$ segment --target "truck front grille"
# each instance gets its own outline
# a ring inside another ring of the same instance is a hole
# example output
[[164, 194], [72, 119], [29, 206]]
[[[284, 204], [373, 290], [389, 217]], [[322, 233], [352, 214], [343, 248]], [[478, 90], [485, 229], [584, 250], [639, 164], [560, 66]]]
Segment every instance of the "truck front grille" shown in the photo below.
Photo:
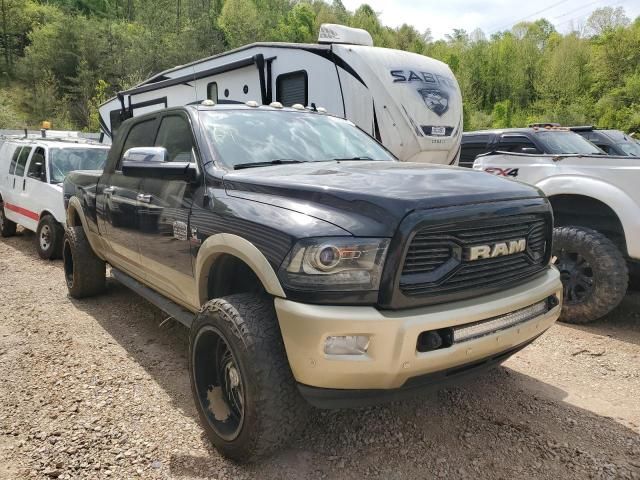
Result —
[[[415, 232], [405, 256], [400, 279], [400, 291], [407, 296], [422, 296], [445, 295], [468, 290], [471, 295], [474, 290], [499, 285], [508, 284], [512, 285], [542, 270], [546, 266], [548, 237], [550, 229], [544, 217], [533, 215], [520, 215], [491, 220], [468, 222], [424, 227]], [[470, 259], [471, 247], [487, 246], [493, 249], [496, 244], [515, 242], [522, 239], [526, 240], [526, 249], [489, 258]]]

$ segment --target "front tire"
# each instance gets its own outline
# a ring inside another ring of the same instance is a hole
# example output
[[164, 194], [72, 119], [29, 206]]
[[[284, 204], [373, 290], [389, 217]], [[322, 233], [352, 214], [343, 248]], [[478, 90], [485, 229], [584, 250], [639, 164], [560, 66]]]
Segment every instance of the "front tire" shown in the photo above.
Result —
[[89, 243], [82, 227], [70, 227], [66, 229], [64, 238], [63, 255], [63, 259], [65, 278], [70, 296], [78, 299], [97, 295], [105, 290], [106, 282], [106, 263], [96, 256]]
[[192, 390], [201, 422], [209, 439], [221, 454], [239, 462], [253, 462], [268, 455], [293, 439], [304, 423], [306, 404], [298, 392], [286, 355], [272, 300], [267, 295], [238, 294], [209, 301], [196, 318], [191, 328], [189, 366]]
[[562, 311], [559, 320], [567, 323], [582, 324], [594, 321], [604, 316], [616, 307], [625, 296], [628, 284], [628, 271], [626, 263], [619, 249], [604, 235], [594, 230], [583, 227], [561, 227], [554, 229], [553, 250], [556, 265], [560, 271], [563, 284], [564, 296]]
[[42, 218], [37, 228], [36, 235], [36, 245], [37, 251], [40, 257], [45, 260], [51, 260], [60, 258], [62, 254], [62, 248], [64, 233], [64, 231], [60, 224], [50, 215], [45, 215]]
[[5, 238], [13, 236], [16, 234], [17, 227], [16, 223], [6, 218], [4, 210], [4, 202], [0, 201], [0, 236]]

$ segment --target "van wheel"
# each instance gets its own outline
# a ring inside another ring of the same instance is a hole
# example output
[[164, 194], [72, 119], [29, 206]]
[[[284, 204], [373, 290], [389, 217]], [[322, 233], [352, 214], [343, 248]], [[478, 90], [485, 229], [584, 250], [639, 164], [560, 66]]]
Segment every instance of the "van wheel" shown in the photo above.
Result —
[[594, 230], [583, 227], [562, 227], [554, 229], [553, 246], [556, 267], [560, 270], [564, 293], [563, 307], [559, 320], [569, 323], [581, 324], [591, 322], [600, 318], [615, 308], [625, 296], [628, 284], [628, 271], [626, 263], [619, 249], [604, 235]]
[[304, 424], [306, 404], [298, 392], [288, 361], [273, 305], [273, 299], [265, 295], [238, 294], [209, 301], [197, 316], [191, 328], [190, 341], [189, 370], [193, 395], [200, 418], [209, 439], [222, 455], [240, 462], [251, 462], [264, 457], [291, 441]]
[[16, 223], [12, 221], [7, 219], [4, 212], [4, 202], [0, 201], [0, 236], [5, 237], [10, 237], [15, 235], [17, 227]]
[[64, 233], [64, 231], [60, 224], [50, 215], [45, 215], [42, 218], [37, 228], [36, 235], [36, 247], [39, 255], [42, 259], [49, 260], [60, 258], [62, 254], [62, 248]]
[[93, 251], [87, 239], [82, 227], [67, 227], [64, 237], [63, 259], [65, 278], [70, 296], [74, 298], [83, 298], [96, 295], [104, 291], [106, 282], [106, 266], [105, 262], [98, 258]]

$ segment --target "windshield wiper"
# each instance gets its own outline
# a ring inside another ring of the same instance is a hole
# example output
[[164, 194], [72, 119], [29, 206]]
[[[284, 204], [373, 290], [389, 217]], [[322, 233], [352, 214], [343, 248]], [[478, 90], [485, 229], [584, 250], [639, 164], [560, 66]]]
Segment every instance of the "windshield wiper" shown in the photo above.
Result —
[[331, 160], [336, 161], [348, 161], [365, 160], [370, 161], [374, 160], [370, 157], [366, 156], [355, 156], [357, 157], [345, 158], [335, 158]]
[[275, 165], [291, 164], [302, 163], [306, 163], [305, 161], [293, 159], [277, 159], [275, 160], [260, 162], [244, 163], [235, 165], [233, 170], [247, 169], [245, 168], [261, 167]]

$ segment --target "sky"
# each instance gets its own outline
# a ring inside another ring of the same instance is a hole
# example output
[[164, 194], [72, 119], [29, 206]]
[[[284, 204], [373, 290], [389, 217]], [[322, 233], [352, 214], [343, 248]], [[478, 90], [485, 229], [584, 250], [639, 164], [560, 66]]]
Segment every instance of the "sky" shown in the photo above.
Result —
[[439, 39], [456, 28], [463, 28], [469, 33], [479, 27], [488, 35], [509, 28], [520, 21], [532, 21], [544, 17], [553, 23], [558, 31], [565, 33], [583, 24], [593, 10], [607, 6], [624, 8], [628, 17], [632, 19], [640, 15], [640, 0], [539, 0], [532, 2], [513, 0], [380, 0], [343, 0], [344, 5], [350, 10], [354, 10], [363, 3], [367, 3], [377, 12], [381, 14], [382, 23], [395, 28], [405, 23], [415, 26], [421, 32], [429, 28], [434, 38]]

